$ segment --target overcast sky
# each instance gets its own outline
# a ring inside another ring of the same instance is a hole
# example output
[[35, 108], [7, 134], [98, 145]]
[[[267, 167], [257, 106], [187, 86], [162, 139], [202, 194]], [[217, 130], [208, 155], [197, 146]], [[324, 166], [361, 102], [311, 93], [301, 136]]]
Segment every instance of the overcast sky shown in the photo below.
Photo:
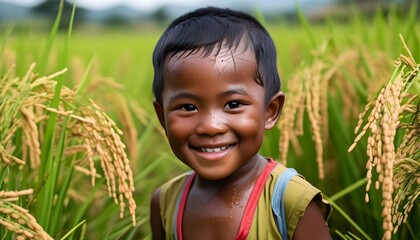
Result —
[[[160, 6], [165, 3], [178, 4], [183, 4], [202, 3], [211, 2], [207, 0], [77, 0], [76, 3], [79, 6], [94, 9], [103, 9], [118, 4], [124, 4], [133, 7], [137, 9], [148, 10], [152, 10]], [[0, 0], [0, 2], [6, 2], [23, 5], [28, 6], [32, 6], [38, 4], [44, 0]]]

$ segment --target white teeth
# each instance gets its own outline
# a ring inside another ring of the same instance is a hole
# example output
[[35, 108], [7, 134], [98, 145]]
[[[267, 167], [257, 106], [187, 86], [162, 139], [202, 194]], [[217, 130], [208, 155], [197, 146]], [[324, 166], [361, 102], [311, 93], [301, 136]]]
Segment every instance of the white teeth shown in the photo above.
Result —
[[200, 148], [201, 151], [206, 152], [220, 152], [226, 149], [227, 148], [229, 147], [227, 146], [222, 146], [224, 147], [214, 148]]

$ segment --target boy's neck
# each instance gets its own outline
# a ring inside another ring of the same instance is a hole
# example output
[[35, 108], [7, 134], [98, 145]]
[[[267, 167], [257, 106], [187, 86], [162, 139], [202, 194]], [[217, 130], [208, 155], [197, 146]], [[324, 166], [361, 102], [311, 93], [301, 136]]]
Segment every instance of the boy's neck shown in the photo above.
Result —
[[227, 177], [223, 179], [219, 180], [210, 180], [203, 178], [198, 175], [196, 176], [195, 185], [198, 187], [203, 189], [208, 188], [209, 190], [213, 188], [217, 189], [226, 187], [235, 186], [246, 184], [254, 185], [253, 184], [263, 170], [266, 165], [268, 161], [267, 159], [258, 154], [254, 158]]
[[[241, 226], [241, 220], [247, 205], [249, 198], [257, 180], [266, 167], [268, 160], [257, 154], [247, 163], [238, 169], [232, 174], [222, 180], [214, 181], [202, 178], [197, 175], [189, 192], [187, 200], [185, 204], [184, 216], [189, 216], [183, 218], [182, 227], [185, 239], [195, 239], [199, 234], [202, 239], [234, 239], [237, 235]], [[205, 228], [199, 228], [205, 225]]]

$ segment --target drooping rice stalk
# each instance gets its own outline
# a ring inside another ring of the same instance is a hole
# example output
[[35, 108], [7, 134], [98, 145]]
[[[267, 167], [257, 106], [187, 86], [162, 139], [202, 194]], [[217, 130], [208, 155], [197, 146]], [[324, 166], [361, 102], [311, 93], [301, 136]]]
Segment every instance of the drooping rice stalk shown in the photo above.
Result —
[[323, 154], [323, 138], [328, 136], [322, 133], [322, 131], [328, 128], [321, 128], [322, 125], [326, 125], [325, 95], [324, 92], [328, 84], [329, 78], [325, 78], [322, 71], [326, 71], [327, 67], [324, 62], [319, 61], [305, 68], [301, 71], [289, 81], [289, 86], [288, 97], [284, 109], [284, 114], [279, 123], [279, 128], [281, 131], [279, 146], [282, 163], [286, 165], [287, 164], [286, 160], [290, 141], [296, 146], [298, 146], [297, 137], [303, 134], [303, 120], [305, 109], [309, 117], [317, 154], [316, 159], [318, 167], [319, 178], [324, 179]]
[[[360, 49], [353, 48], [344, 50], [340, 52], [330, 46], [328, 42], [326, 42], [313, 52], [313, 61], [309, 63], [304, 63], [303, 67], [288, 81], [286, 101], [283, 112], [284, 112], [278, 126], [281, 133], [279, 144], [279, 149], [281, 156], [282, 163], [287, 164], [287, 156], [291, 142], [298, 155], [301, 152], [299, 144], [298, 137], [304, 134], [304, 121], [305, 113], [308, 117], [312, 134], [312, 139], [315, 145], [316, 155], [316, 159], [318, 167], [318, 178], [324, 179], [324, 149], [328, 144], [329, 137], [328, 116], [328, 95], [340, 95], [345, 108], [341, 110], [347, 120], [351, 121], [353, 117], [358, 110], [360, 95], [367, 95], [364, 88], [373, 89], [378, 81], [374, 81], [387, 73], [386, 69], [388, 65], [383, 63], [387, 58], [378, 58]], [[361, 67], [366, 60], [373, 64], [371, 68], [365, 67]], [[377, 54], [383, 56], [383, 53], [378, 52]]]
[[[133, 197], [134, 187], [133, 175], [128, 157], [125, 152], [125, 146], [121, 139], [122, 132], [105, 112], [91, 100], [86, 100], [74, 90], [64, 87], [60, 90], [58, 108], [51, 108], [49, 104], [53, 98], [56, 84], [54, 78], [66, 71], [64, 70], [45, 77], [40, 77], [33, 73], [34, 63], [23, 78], [15, 77], [12, 68], [1, 78], [0, 86], [0, 163], [3, 167], [29, 164], [31, 169], [30, 178], [41, 187], [43, 179], [37, 179], [38, 175], [44, 138], [43, 133], [50, 112], [57, 115], [55, 127], [59, 133], [62, 129], [67, 133], [64, 141], [63, 158], [70, 158], [75, 159], [71, 168], [91, 176], [91, 185], [95, 185], [95, 178], [99, 176], [95, 164], [98, 159], [108, 187], [109, 196], [113, 198], [116, 204], [120, 204], [120, 217], [122, 218], [127, 207], [132, 219], [132, 224], [136, 225], [135, 211], [136, 205]], [[53, 141], [60, 141], [56, 137]], [[48, 171], [45, 176], [49, 177]]]
[[25, 209], [13, 203], [13, 202], [18, 200], [20, 196], [33, 194], [33, 189], [26, 189], [28, 190], [14, 191], [0, 191], [0, 212], [3, 216], [0, 216], [0, 224], [5, 226], [9, 231], [16, 234], [16, 239], [37, 239], [41, 240], [54, 239], [46, 233], [43, 228], [39, 225], [34, 217]]
[[[359, 121], [354, 132], [358, 134], [348, 152], [353, 150], [363, 136], [368, 133], [367, 153], [368, 159], [366, 166], [367, 170], [366, 202], [370, 201], [368, 193], [374, 180], [375, 188], [382, 190], [382, 209], [384, 239], [391, 239], [392, 233], [398, 231], [398, 226], [405, 222], [414, 202], [420, 194], [420, 121], [420, 97], [417, 90], [411, 90], [417, 88], [420, 82], [420, 65], [416, 63], [411, 53], [400, 36], [408, 55], [401, 55], [396, 62], [395, 70], [389, 82], [382, 88], [377, 96], [366, 105], [364, 112], [360, 114]], [[400, 131], [403, 136], [400, 143], [397, 137]]]

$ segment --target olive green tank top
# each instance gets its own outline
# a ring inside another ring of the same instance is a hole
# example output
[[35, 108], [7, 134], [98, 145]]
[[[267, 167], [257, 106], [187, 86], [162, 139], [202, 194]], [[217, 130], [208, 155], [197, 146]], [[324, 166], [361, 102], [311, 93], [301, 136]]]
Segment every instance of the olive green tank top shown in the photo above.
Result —
[[[246, 208], [243, 217], [249, 219], [242, 219], [240, 230], [236, 239], [282, 239], [276, 224], [276, 219], [273, 213], [272, 204], [273, 193], [276, 183], [276, 181], [286, 168], [282, 165], [271, 159], [270, 159], [266, 167], [265, 171], [269, 171], [257, 196], [257, 203], [251, 213], [246, 213]], [[174, 178], [162, 185], [160, 195], [160, 207], [162, 224], [165, 231], [166, 239], [182, 239], [181, 225], [182, 215], [178, 213], [183, 210], [183, 205], [188, 194], [189, 187], [192, 183], [195, 173], [193, 172], [188, 172]], [[331, 209], [329, 204], [323, 199], [320, 191], [309, 183], [301, 176], [298, 175], [291, 178], [285, 189], [284, 196], [284, 209], [287, 232], [288, 239], [292, 239], [293, 234], [300, 218], [304, 215], [306, 209], [312, 199], [315, 199], [320, 207], [326, 219], [328, 218]], [[245, 225], [245, 233], [242, 231], [244, 226]], [[253, 193], [251, 193], [250, 200], [252, 197]], [[250, 220], [250, 224], [246, 225]]]

